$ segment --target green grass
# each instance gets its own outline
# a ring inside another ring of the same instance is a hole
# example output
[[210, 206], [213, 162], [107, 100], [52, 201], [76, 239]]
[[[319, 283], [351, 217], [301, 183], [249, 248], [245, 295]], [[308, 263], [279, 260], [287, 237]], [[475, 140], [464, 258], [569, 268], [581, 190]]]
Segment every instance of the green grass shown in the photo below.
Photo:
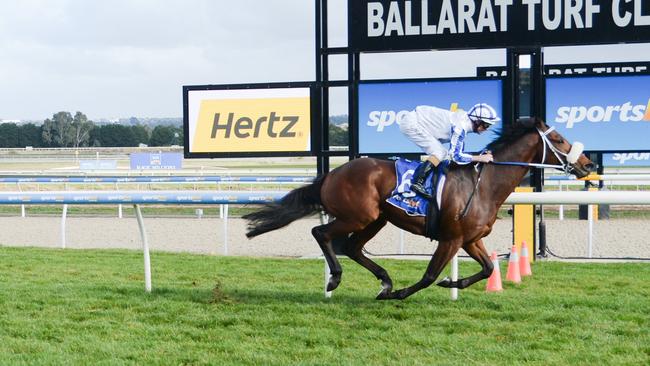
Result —
[[[153, 293], [144, 294], [141, 253], [128, 251], [58, 250], [1, 247], [0, 252], [0, 364], [25, 364], [86, 365], [104, 364], [323, 365], [424, 365], [523, 364], [549, 365], [650, 364], [649, 263], [584, 264], [549, 262], [534, 263], [534, 276], [520, 285], [505, 284], [504, 293], [484, 293], [484, 281], [461, 292], [458, 302], [449, 301], [449, 291], [433, 286], [404, 301], [383, 302], [372, 300], [380, 285], [371, 275], [352, 261], [343, 260], [343, 282], [330, 300], [323, 297], [323, 261], [317, 260], [236, 258], [163, 253], [152, 253]], [[384, 259], [380, 261], [392, 275], [399, 288], [418, 280], [427, 264], [421, 261]], [[466, 275], [478, 270], [478, 264], [462, 261], [460, 271]]]

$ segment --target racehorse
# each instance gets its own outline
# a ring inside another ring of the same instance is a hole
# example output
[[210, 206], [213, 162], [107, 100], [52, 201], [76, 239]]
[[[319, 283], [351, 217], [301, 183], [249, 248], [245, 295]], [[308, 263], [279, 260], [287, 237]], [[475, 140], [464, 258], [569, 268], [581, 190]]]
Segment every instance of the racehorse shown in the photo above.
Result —
[[[482, 266], [477, 274], [455, 281], [445, 278], [437, 284], [442, 287], [463, 289], [491, 275], [494, 268], [481, 239], [491, 232], [499, 208], [520, 182], [531, 167], [527, 163], [537, 162], [560, 165], [566, 172], [582, 178], [596, 167], [583, 153], [578, 142], [575, 148], [556, 131], [539, 118], [519, 121], [514, 128], [497, 132], [498, 137], [486, 147], [492, 151], [495, 163], [483, 165], [480, 170], [473, 165], [451, 165], [447, 174], [445, 187], [441, 199], [439, 243], [422, 278], [409, 287], [394, 292], [392, 281], [386, 270], [362, 253], [365, 244], [389, 222], [400, 228], [419, 235], [425, 235], [425, 217], [411, 216], [385, 201], [396, 186], [395, 165], [393, 161], [370, 158], [355, 159], [317, 178], [309, 185], [292, 190], [278, 203], [268, 204], [258, 211], [245, 215], [248, 225], [247, 237], [253, 237], [283, 227], [296, 220], [322, 210], [334, 219], [328, 223], [312, 228], [312, 234], [322, 250], [332, 273], [326, 290], [333, 291], [341, 281], [342, 269], [333, 249], [332, 240], [343, 240], [342, 251], [350, 258], [373, 273], [381, 281], [382, 289], [376, 299], [403, 299], [432, 284], [461, 247]], [[507, 166], [498, 162], [514, 162]]]

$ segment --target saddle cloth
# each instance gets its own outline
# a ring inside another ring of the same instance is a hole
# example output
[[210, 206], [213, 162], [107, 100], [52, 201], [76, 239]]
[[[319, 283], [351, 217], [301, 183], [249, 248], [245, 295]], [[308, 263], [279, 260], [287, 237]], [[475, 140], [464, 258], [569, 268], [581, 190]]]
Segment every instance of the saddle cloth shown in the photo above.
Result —
[[[430, 201], [420, 196], [410, 190], [411, 183], [411, 179], [420, 162], [413, 161], [406, 159], [397, 159], [395, 163], [397, 182], [396, 186], [390, 196], [386, 201], [392, 205], [401, 209], [411, 216], [427, 216]], [[442, 161], [433, 173], [428, 176], [425, 182], [425, 187], [428, 192], [432, 192], [432, 179], [437, 173], [437, 186], [433, 193], [436, 197], [437, 209], [440, 210], [440, 204], [442, 192], [444, 187], [446, 168], [450, 161]]]

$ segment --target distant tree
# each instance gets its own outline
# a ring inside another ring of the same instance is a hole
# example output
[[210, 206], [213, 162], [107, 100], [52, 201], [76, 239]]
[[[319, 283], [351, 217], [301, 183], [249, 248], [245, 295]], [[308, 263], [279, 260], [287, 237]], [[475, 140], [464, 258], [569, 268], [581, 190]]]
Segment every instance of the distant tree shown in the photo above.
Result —
[[76, 148], [82, 146], [88, 146], [90, 139], [90, 131], [95, 127], [93, 122], [88, 120], [85, 114], [78, 111], [75, 115], [72, 122], [72, 146]]
[[175, 133], [175, 135], [173, 141], [172, 140], [174, 146], [175, 145], [183, 146], [184, 142], [184, 132], [183, 128], [174, 127]]
[[0, 147], [7, 148], [13, 148], [20, 147], [20, 129], [16, 124], [12, 123], [2, 123], [0, 126]]
[[158, 125], [152, 130], [149, 146], [165, 146], [176, 145], [180, 141], [182, 141], [182, 133], [179, 129], [172, 126], [168, 126]]
[[73, 119], [71, 113], [62, 111], [54, 114], [52, 119], [46, 119], [43, 124], [42, 133], [42, 138], [45, 145], [52, 147], [66, 147], [72, 145], [73, 137], [72, 125]]
[[349, 146], [348, 131], [341, 128], [333, 124], [329, 124], [329, 146]]
[[147, 144], [149, 143], [150, 137], [150, 131], [148, 127], [140, 124], [137, 124], [130, 127], [133, 133], [136, 145], [141, 144], [139, 143]]
[[128, 147], [137, 146], [136, 140], [133, 131], [130, 127], [116, 124], [110, 124], [94, 128], [90, 141], [93, 141], [93, 146], [114, 147]]
[[19, 133], [20, 147], [32, 146], [33, 147], [41, 147], [43, 146], [41, 134], [41, 127], [37, 126], [32, 123], [27, 123], [29, 124], [24, 124], [18, 127], [20, 131]]

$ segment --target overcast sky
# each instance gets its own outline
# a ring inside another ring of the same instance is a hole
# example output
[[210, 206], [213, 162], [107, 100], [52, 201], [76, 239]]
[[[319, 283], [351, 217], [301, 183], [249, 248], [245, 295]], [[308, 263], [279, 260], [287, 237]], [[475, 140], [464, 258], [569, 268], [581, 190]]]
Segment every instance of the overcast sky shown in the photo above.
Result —
[[[101, 1], [79, 0], [0, 0], [0, 119], [44, 119], [59, 111], [84, 112], [90, 119], [128, 117], [182, 117], [182, 85], [264, 82], [307, 81], [314, 80], [314, 0], [121, 0]], [[501, 65], [505, 64], [505, 50], [429, 52], [386, 55], [363, 55], [362, 60], [362, 78], [470, 76], [476, 66]], [[623, 52], [618, 48], [546, 50], [547, 62], [578, 62], [587, 54], [605, 61], [647, 61], [650, 50], [648, 45], [627, 46]], [[346, 0], [330, 0], [330, 46], [342, 46], [346, 36]], [[333, 78], [346, 76], [344, 55], [332, 59]], [[334, 91], [333, 114], [346, 112], [344, 92]]]

